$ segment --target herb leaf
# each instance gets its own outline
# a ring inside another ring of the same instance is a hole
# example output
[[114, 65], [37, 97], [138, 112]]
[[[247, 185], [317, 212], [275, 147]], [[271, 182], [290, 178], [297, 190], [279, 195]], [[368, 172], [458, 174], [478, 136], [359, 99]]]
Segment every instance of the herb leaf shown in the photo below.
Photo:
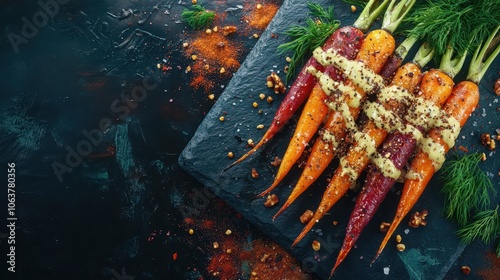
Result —
[[442, 191], [445, 195], [445, 207], [444, 211], [447, 218], [453, 220], [457, 221], [460, 226], [464, 226], [468, 223], [472, 210], [482, 211], [488, 208], [490, 204], [490, 192], [494, 194], [495, 190], [489, 177], [480, 169], [479, 164], [482, 156], [478, 153], [473, 153], [454, 160], [449, 160], [442, 169], [442, 178], [444, 183]]
[[215, 12], [209, 11], [199, 4], [194, 4], [196, 5], [191, 6], [191, 9], [184, 9], [181, 15], [182, 19], [186, 21], [191, 28], [196, 29], [200, 29], [204, 28], [208, 26], [212, 23], [215, 16]]
[[474, 217], [473, 221], [464, 227], [457, 231], [457, 235], [461, 238], [464, 243], [469, 244], [477, 238], [481, 239], [485, 244], [489, 244], [500, 232], [500, 224], [499, 205], [494, 209], [484, 210], [477, 213]]
[[305, 26], [299, 25], [292, 26], [284, 33], [292, 39], [290, 42], [281, 44], [278, 48], [279, 55], [287, 52], [291, 52], [293, 53], [286, 78], [287, 83], [292, 79], [298, 66], [303, 60], [307, 56], [316, 48], [322, 45], [331, 34], [340, 26], [340, 22], [334, 18], [334, 10], [332, 5], [327, 9], [325, 9], [317, 3], [308, 2], [307, 5], [311, 12], [310, 13], [316, 20], [308, 18]]

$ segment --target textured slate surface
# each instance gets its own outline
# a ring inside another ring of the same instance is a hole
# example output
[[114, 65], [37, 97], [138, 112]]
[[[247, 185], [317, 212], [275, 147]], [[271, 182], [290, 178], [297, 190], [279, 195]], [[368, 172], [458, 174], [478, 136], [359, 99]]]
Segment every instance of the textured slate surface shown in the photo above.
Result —
[[[283, 96], [275, 94], [265, 86], [265, 80], [270, 71], [277, 71], [283, 79], [284, 57], [276, 54], [276, 47], [285, 41], [283, 33], [290, 25], [298, 23], [306, 17], [308, 10], [304, 1], [292, 0], [284, 2], [280, 10], [204, 120], [179, 158], [179, 164], [186, 170], [238, 211], [249, 221], [287, 249], [303, 227], [298, 218], [306, 209], [314, 210], [327, 183], [325, 175], [288, 210], [273, 222], [271, 218], [278, 209], [263, 207], [264, 198], [255, 200], [254, 196], [269, 186], [277, 169], [270, 164], [274, 156], [282, 156], [293, 131], [297, 116], [264, 149], [223, 174], [222, 169], [233, 161], [227, 158], [227, 151], [233, 151], [236, 159], [248, 150], [246, 140], [250, 138], [257, 142], [265, 131], [254, 128], [259, 124], [269, 124]], [[396, 233], [402, 235], [407, 251], [400, 253], [395, 248], [395, 241], [390, 242], [382, 255], [373, 266], [369, 265], [383, 237], [378, 228], [381, 222], [391, 220], [399, 198], [398, 193], [402, 185], [397, 185], [389, 194], [371, 223], [366, 228], [352, 251], [337, 271], [335, 279], [366, 279], [382, 278], [399, 279], [442, 279], [464, 248], [454, 234], [457, 227], [442, 217], [443, 197], [439, 190], [439, 182], [437, 174], [415, 207], [416, 211], [426, 209], [430, 212], [428, 225], [423, 228], [413, 229], [402, 223]], [[350, 191], [313, 229], [300, 244], [290, 250], [302, 263], [304, 267], [322, 278], [327, 278], [335, 260], [344, 236], [345, 227], [354, 203], [355, 193]], [[492, 92], [494, 80], [498, 77], [500, 66], [497, 59], [481, 84], [482, 97], [479, 109], [475, 112], [462, 132], [457, 145], [467, 146], [470, 151], [487, 151], [478, 144], [479, 133], [493, 133], [499, 126], [498, 98]], [[301, 171], [296, 167], [274, 192], [283, 200], [288, 196]], [[343, 25], [352, 24], [359, 13], [353, 14], [345, 3], [336, 0], [336, 15]], [[500, 160], [493, 152], [483, 168], [493, 177], [495, 188], [499, 190], [498, 170]], [[260, 93], [273, 96], [275, 100], [271, 105], [258, 99]], [[311, 243], [315, 238], [323, 244], [321, 250], [316, 252], [311, 249]], [[251, 178], [251, 168], [256, 168], [260, 175], [258, 179]], [[314, 1], [323, 5], [329, 5], [332, 1]], [[255, 100], [259, 103], [258, 109], [251, 106]], [[222, 114], [226, 117], [224, 123], [218, 120]], [[278, 38], [271, 37], [271, 33], [280, 34]], [[339, 222], [336, 226], [331, 225], [334, 220]], [[464, 74], [460, 74], [456, 80], [463, 78]], [[333, 164], [327, 173], [332, 173]], [[264, 110], [260, 116], [257, 110]]]

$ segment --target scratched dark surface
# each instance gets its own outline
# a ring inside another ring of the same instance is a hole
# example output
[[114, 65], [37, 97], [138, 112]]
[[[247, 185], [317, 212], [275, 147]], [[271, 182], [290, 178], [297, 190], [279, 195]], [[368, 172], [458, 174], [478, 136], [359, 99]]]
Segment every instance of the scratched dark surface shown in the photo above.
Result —
[[[257, 227], [266, 233], [287, 249], [303, 227], [298, 218], [306, 209], [314, 210], [326, 185], [325, 176], [321, 178], [284, 213], [273, 222], [272, 217], [278, 209], [263, 207], [264, 198], [255, 200], [256, 195], [271, 185], [276, 168], [270, 164], [275, 156], [282, 156], [293, 131], [296, 117], [265, 148], [242, 163], [225, 172], [220, 172], [233, 160], [227, 159], [227, 151], [233, 151], [236, 159], [248, 150], [246, 139], [252, 139], [257, 142], [264, 132], [255, 128], [258, 124], [269, 124], [282, 96], [275, 96], [264, 84], [267, 75], [272, 71], [280, 71], [286, 64], [284, 56], [277, 55], [275, 49], [285, 38], [276, 39], [271, 37], [271, 33], [280, 34], [289, 26], [300, 21], [307, 10], [303, 1], [286, 0], [265, 33], [254, 47], [239, 71], [230, 82], [219, 100], [207, 115], [180, 157], [181, 166], [220, 196]], [[428, 225], [424, 228], [413, 229], [408, 227], [405, 220], [394, 235], [401, 234], [407, 249], [401, 253], [396, 250], [395, 241], [391, 240], [382, 255], [373, 265], [369, 265], [383, 237], [378, 228], [381, 222], [391, 220], [398, 201], [399, 184], [391, 191], [374, 218], [361, 235], [356, 246], [336, 272], [335, 279], [378, 279], [386, 277], [392, 279], [443, 279], [464, 249], [454, 233], [458, 228], [442, 216], [443, 199], [437, 173], [413, 211], [427, 209], [430, 213]], [[356, 194], [350, 191], [313, 229], [291, 252], [320, 277], [326, 279], [334, 263], [343, 238], [345, 229]], [[486, 132], [494, 133], [499, 123], [498, 99], [492, 91], [494, 81], [498, 76], [500, 65], [498, 58], [480, 85], [482, 96], [480, 105], [461, 132], [457, 145], [468, 147], [470, 151], [485, 152], [490, 159], [482, 166], [492, 179], [495, 187], [499, 191], [499, 160], [495, 152], [490, 152], [478, 144], [479, 134]], [[301, 171], [296, 167], [274, 192], [283, 200], [289, 194]], [[355, 15], [350, 12], [348, 5], [338, 3], [336, 13], [344, 25], [353, 23]], [[273, 96], [276, 100], [271, 105], [261, 102], [258, 110], [250, 106], [262, 91]], [[324, 246], [316, 253], [311, 248], [311, 243], [315, 238]], [[259, 172], [259, 178], [255, 179], [250, 175], [253, 167]], [[218, 121], [221, 115], [225, 116], [225, 122]], [[314, 1], [326, 5], [331, 1]], [[261, 116], [256, 112], [260, 109], [265, 112]], [[456, 80], [461, 80], [465, 74], [460, 74]], [[339, 221], [337, 226], [331, 225], [334, 220]], [[384, 275], [384, 268], [389, 270], [389, 275]], [[326, 172], [332, 174], [332, 169]]]
[[[16, 53], [9, 39], [9, 33], [21, 34], [25, 16], [29, 21], [40, 8], [35, 1], [0, 0], [0, 23], [2, 39], [0, 45], [0, 101], [2, 105], [0, 127], [0, 175], [6, 179], [6, 162], [16, 162], [16, 273], [7, 272], [6, 256], [8, 252], [7, 229], [0, 227], [0, 279], [216, 279], [206, 269], [213, 252], [208, 249], [221, 235], [197, 229], [191, 238], [186, 232], [189, 226], [179, 206], [190, 203], [207, 186], [221, 197], [210, 196], [210, 203], [193, 220], [205, 219], [241, 235], [242, 245], [251, 240], [268, 240], [272, 238], [288, 249], [290, 237], [299, 230], [294, 220], [301, 209], [293, 209], [275, 224], [258, 222], [257, 215], [267, 222], [271, 212], [262, 210], [262, 201], [252, 201], [250, 197], [268, 183], [274, 173], [267, 160], [282, 153], [291, 131], [289, 126], [260, 156], [253, 159], [262, 174], [258, 184], [235, 198], [228, 186], [238, 186], [234, 178], [246, 185], [256, 183], [250, 178], [246, 164], [234, 169], [225, 184], [217, 185], [219, 170], [229, 162], [224, 156], [228, 147], [239, 153], [244, 152], [244, 145], [235, 141], [234, 136], [258, 138], [260, 134], [253, 130], [254, 122], [268, 123], [277, 102], [265, 108], [267, 114], [258, 118], [251, 109], [243, 110], [242, 106], [255, 98], [252, 88], [265, 91], [256, 75], [245, 79], [240, 77], [252, 72], [250, 61], [244, 64], [234, 80], [222, 79], [213, 91], [218, 100], [225, 87], [233, 88], [243, 81], [247, 82], [237, 97], [228, 90], [207, 116], [214, 103], [202, 92], [188, 87], [190, 76], [183, 71], [190, 61], [182, 55], [181, 42], [190, 30], [180, 19], [181, 10], [191, 5], [190, 1], [71, 0], [59, 5], [59, 10], [44, 26], [33, 31], [27, 43], [20, 43]], [[468, 247], [457, 260], [436, 257], [445, 246], [457, 245], [454, 236], [434, 229], [454, 230], [454, 226], [437, 218], [442, 197], [429, 194], [417, 206], [431, 210], [430, 225], [422, 231], [412, 230], [405, 238], [410, 256], [422, 256], [423, 267], [438, 258], [440, 267], [451, 261], [452, 267], [446, 278], [464, 278], [457, 269], [464, 263], [476, 268], [486, 266], [483, 256], [488, 247], [479, 245]], [[339, 272], [345, 275], [351, 269], [350, 279], [382, 278], [382, 268], [390, 266], [389, 279], [407, 279], [407, 274], [394, 247], [389, 246], [380, 260], [371, 269], [366, 265], [378, 243], [369, 240], [383, 237], [373, 230], [364, 234], [359, 244]], [[352, 207], [352, 194], [314, 230], [322, 228], [323, 248], [318, 254], [321, 264], [320, 275], [329, 270], [342, 236], [342, 228], [349, 214], [340, 207]], [[81, 130], [94, 131], [102, 119], [110, 119], [113, 123], [91, 153], [58, 179], [52, 166], [53, 162], [66, 163], [69, 148], [74, 149], [85, 137]], [[255, 52], [270, 56], [260, 67], [264, 71], [283, 68], [283, 60], [273, 58], [275, 45], [285, 39], [280, 35], [280, 41], [259, 40]], [[244, 1], [206, 1], [208, 7], [227, 12], [226, 23], [240, 23]], [[133, 106], [125, 96], [149, 74], [159, 85], [147, 93], [147, 97]], [[483, 104], [493, 125], [499, 114], [489, 109], [499, 107], [489, 91], [498, 66], [485, 80], [482, 87], [488, 97]], [[283, 31], [289, 23], [304, 17], [302, 3], [287, 2], [297, 6], [285, 22], [283, 15], [271, 29]], [[224, 128], [218, 122], [211, 122], [221, 108], [228, 106], [228, 101], [239, 105], [231, 110]], [[308, 245], [302, 245], [294, 254], [308, 267], [315, 264]], [[235, 35], [242, 44], [240, 57], [241, 62], [257, 41], [244, 35]], [[375, 223], [390, 211], [397, 195], [392, 194]], [[155, 68], [159, 62], [172, 68], [164, 73]], [[178, 164], [179, 155], [193, 137], [181, 160], [186, 172]], [[313, 207], [320, 193], [318, 189], [307, 203]], [[113, 104], [130, 106], [128, 112], [111, 108]], [[351, 24], [352, 15], [343, 13], [344, 24]], [[3, 222], [7, 203], [1, 194]], [[433, 236], [426, 242], [419, 233], [424, 231]], [[332, 231], [331, 219], [339, 220], [339, 226]], [[237, 267], [239, 275], [249, 275], [244, 267]], [[432, 267], [422, 272], [427, 276], [438, 270]], [[349, 8], [337, 1], [339, 12]], [[204, 136], [211, 142], [196, 145]], [[480, 129], [468, 126], [466, 134]], [[203, 132], [210, 122], [214, 129]], [[468, 280], [478, 276], [474, 269]], [[303, 244], [309, 244], [315, 231]], [[326, 254], [327, 244], [333, 253]], [[240, 218], [238, 211], [248, 219]]]

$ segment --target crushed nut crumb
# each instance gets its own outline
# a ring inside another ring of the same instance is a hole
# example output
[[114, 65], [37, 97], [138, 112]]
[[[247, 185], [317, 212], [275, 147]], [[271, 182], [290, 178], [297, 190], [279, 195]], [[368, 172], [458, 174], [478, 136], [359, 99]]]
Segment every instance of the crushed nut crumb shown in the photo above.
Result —
[[231, 233], [233, 232], [229, 229], [227, 229], [225, 233], [227, 235], [233, 234]]
[[300, 222], [304, 224], [309, 222], [312, 218], [314, 214], [314, 212], [308, 209], [308, 210], [305, 211], [300, 217]]
[[257, 108], [259, 106], [257, 102], [253, 102], [252, 105], [252, 107]]
[[206, 29], [205, 33], [206, 31], [206, 34], [211, 34], [212, 32], [212, 30], [210, 29]]
[[265, 253], [261, 258], [260, 261], [264, 263], [265, 262], [266, 262], [269, 257], [269, 255]]
[[387, 222], [382, 222], [379, 228], [381, 229], [379, 230], [383, 233], [386, 233], [388, 230], [391, 224]]
[[259, 96], [260, 99], [263, 100], [265, 99], [266, 95], [264, 93], [260, 93]]
[[213, 242], [213, 248], [215, 249], [219, 248], [219, 246], [218, 242]]
[[254, 143], [252, 139], [248, 139], [247, 142], [247, 143], [250, 147], [254, 147]]
[[193, 61], [197, 59], [197, 55], [192, 55], [191, 58]]
[[414, 213], [412, 215], [408, 224], [410, 227], [417, 228], [420, 226], [426, 226], [427, 223], [426, 218], [428, 214], [428, 212], [427, 210], [423, 210], [421, 213], [417, 211]]
[[220, 116], [219, 119], [222, 123], [225, 119], [225, 117], [224, 116]]
[[194, 233], [194, 230], [193, 229], [189, 229], [188, 233], [191, 235], [195, 234]]
[[187, 48], [189, 45], [190, 44], [186, 42], [185, 41], [182, 45], [183, 48]]
[[263, 129], [264, 128], [264, 124], [260, 124], [255, 127], [258, 129]]
[[274, 92], [277, 94], [281, 94], [285, 93], [286, 89], [286, 88], [280, 77], [274, 72], [272, 72], [267, 78], [267, 86], [270, 88], [274, 88]]
[[232, 152], [228, 152], [227, 156], [230, 158], [233, 158], [234, 157], [234, 153]]
[[351, 6], [351, 12], [355, 13], [357, 9], [356, 6], [352, 5]]
[[209, 94], [208, 97], [211, 101], [212, 100], [215, 98], [215, 95], [213, 94]]
[[270, 96], [268, 96], [266, 100], [268, 103], [272, 103], [274, 99]]
[[272, 207], [276, 205], [279, 201], [279, 199], [277, 195], [275, 194], [271, 194], [266, 197], [266, 200], [264, 204], [265, 207]]
[[223, 36], [227, 36], [236, 32], [237, 32], [237, 27], [235, 26], [225, 26], [222, 28], [223, 34]]

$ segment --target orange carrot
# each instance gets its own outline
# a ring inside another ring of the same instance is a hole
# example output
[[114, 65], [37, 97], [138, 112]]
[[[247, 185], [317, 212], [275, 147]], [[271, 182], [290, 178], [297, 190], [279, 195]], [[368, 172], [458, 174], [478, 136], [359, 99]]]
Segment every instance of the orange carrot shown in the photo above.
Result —
[[[375, 72], [380, 70], [388, 58], [393, 52], [395, 48], [395, 40], [389, 33], [381, 29], [372, 31], [367, 36], [361, 47], [356, 60], [364, 62], [368, 68], [372, 69]], [[334, 198], [340, 193], [333, 188], [328, 187], [323, 196], [322, 203], [320, 205], [313, 218], [306, 226], [300, 235], [295, 241], [292, 246], [296, 245], [314, 224], [316, 220], [319, 220], [331, 207], [338, 199]], [[350, 186], [349, 175], [338, 169], [334, 176], [335, 180], [343, 181], [347, 181], [348, 187]], [[338, 121], [340, 131], [345, 130], [346, 126], [345, 120], [342, 117], [344, 113], [338, 112], [334, 112], [339, 115]], [[350, 107], [348, 111], [354, 120], [362, 109], [359, 107]], [[363, 99], [366, 94], [363, 90], [357, 91]], [[352, 154], [352, 162], [356, 161], [357, 155]], [[335, 186], [333, 179], [329, 186]], [[376, 139], [377, 135], [370, 135]], [[381, 58], [373, 58], [373, 56]], [[326, 196], [329, 198], [327, 202]], [[329, 202], [332, 202], [331, 206]]]
[[[395, 216], [377, 253], [375, 259], [379, 256], [390, 238], [402, 220], [410, 211], [422, 194], [430, 180], [439, 166], [434, 167], [434, 160], [424, 151], [420, 150], [412, 161], [410, 171], [417, 175], [406, 179], [402, 192], [401, 198]], [[443, 109], [444, 112], [458, 121], [461, 128], [465, 123], [477, 105], [479, 100], [479, 90], [477, 84], [469, 81], [462, 81], [453, 88], [453, 92], [451, 96], [447, 101]], [[445, 153], [451, 148], [443, 141], [442, 132], [443, 128], [437, 127], [429, 131], [428, 138], [443, 148], [443, 153]]]

